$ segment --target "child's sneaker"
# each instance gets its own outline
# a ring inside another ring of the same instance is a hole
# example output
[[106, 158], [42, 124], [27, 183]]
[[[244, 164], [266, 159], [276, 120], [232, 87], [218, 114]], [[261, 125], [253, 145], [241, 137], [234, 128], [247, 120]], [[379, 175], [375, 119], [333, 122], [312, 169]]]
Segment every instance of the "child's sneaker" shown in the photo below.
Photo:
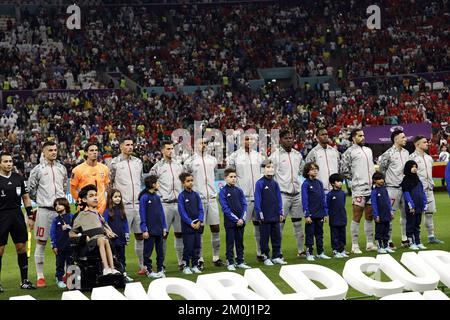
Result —
[[343, 258], [342, 254], [340, 252], [334, 251], [334, 258], [339, 258], [337, 259], [342, 258]]
[[267, 258], [267, 259], [264, 260], [264, 265], [269, 266], [273, 266], [274, 265], [272, 261], [271, 260]]
[[351, 252], [355, 254], [362, 254], [362, 252], [359, 247], [359, 245], [357, 245], [353, 244], [352, 247]]
[[58, 281], [57, 284], [58, 288], [63, 289], [67, 288], [66, 284], [62, 281]]
[[385, 248], [380, 248], [376, 251], [381, 254], [386, 254], [387, 252]]
[[279, 258], [272, 259], [272, 262], [275, 264], [286, 265], [287, 263], [288, 262], [284, 261], [284, 259], [279, 257]]
[[236, 271], [236, 269], [234, 265], [235, 264], [230, 264], [227, 266], [227, 270], [230, 271]]
[[385, 248], [385, 251], [388, 253], [395, 253], [395, 250], [394, 250], [388, 246], [388, 247]]
[[315, 259], [313, 255], [309, 253], [307, 253], [306, 256], [306, 260], [309, 261], [315, 261]]
[[415, 251], [419, 250], [419, 247], [415, 244], [413, 243], [408, 247], [412, 250], [416, 250]]
[[349, 257], [345, 251], [345, 250], [341, 252], [340, 253], [343, 258], [348, 258]]
[[148, 278], [158, 278], [158, 273], [151, 271], [153, 272], [148, 272], [147, 270], [147, 274], [146, 274]]
[[428, 248], [426, 247], [421, 243], [416, 245], [418, 246], [417, 247], [422, 250], [424, 250]]
[[120, 274], [122, 273], [118, 270], [114, 268], [111, 269], [112, 274]]
[[183, 274], [189, 274], [187, 275], [192, 274], [193, 274], [193, 273], [189, 267], [187, 266], [185, 266], [183, 270]]
[[321, 254], [317, 256], [318, 258], [327, 260], [332, 258], [330, 258], [330, 257], [326, 255], [322, 252]]
[[35, 290], [36, 288], [28, 279], [24, 279], [21, 283], [20, 287], [21, 289], [30, 290]]
[[377, 251], [377, 247], [371, 242], [368, 242], [366, 246], [366, 251]]
[[202, 271], [196, 266], [194, 267], [192, 267], [191, 270], [193, 273], [198, 274], [202, 273]]
[[165, 271], [158, 271], [160, 272], [156, 273], [157, 278], [165, 278], [166, 276], [164, 272]]
[[104, 268], [103, 270], [103, 274], [104, 276], [107, 275], [112, 274], [112, 272], [111, 268]]
[[135, 280], [131, 278], [126, 274], [128, 273], [124, 272], [123, 275], [126, 283], [131, 283]]
[[240, 263], [239, 265], [238, 263], [236, 267], [240, 269], [250, 269], [252, 268], [248, 265], [244, 263]]

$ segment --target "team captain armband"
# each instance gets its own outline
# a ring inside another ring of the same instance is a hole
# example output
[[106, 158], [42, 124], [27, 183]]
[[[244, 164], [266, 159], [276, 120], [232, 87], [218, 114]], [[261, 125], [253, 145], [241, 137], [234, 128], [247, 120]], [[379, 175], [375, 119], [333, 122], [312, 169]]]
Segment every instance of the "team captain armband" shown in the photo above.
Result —
[[34, 222], [36, 219], [36, 211], [32, 209], [32, 207], [30, 206], [25, 208], [28, 218], [29, 219], [33, 220]]

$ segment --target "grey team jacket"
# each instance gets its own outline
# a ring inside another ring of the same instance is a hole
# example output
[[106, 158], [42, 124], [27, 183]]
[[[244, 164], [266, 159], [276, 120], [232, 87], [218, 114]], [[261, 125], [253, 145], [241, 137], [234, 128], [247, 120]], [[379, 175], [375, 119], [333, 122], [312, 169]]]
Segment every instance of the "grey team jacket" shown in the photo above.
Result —
[[282, 193], [295, 194], [299, 194], [301, 190], [300, 188], [300, 184], [298, 175], [301, 175], [303, 170], [304, 164], [302, 155], [296, 150], [292, 148], [290, 153], [286, 152], [283, 147], [280, 147], [272, 153], [269, 158], [274, 164], [275, 173], [274, 177], [278, 184]]
[[388, 187], [392, 187], [399, 188], [404, 176], [403, 172], [405, 163], [409, 160], [409, 153], [406, 149], [402, 148], [399, 151], [394, 145], [379, 157], [379, 162], [380, 172], [385, 175], [385, 182]]
[[37, 203], [39, 207], [53, 207], [54, 199], [62, 197], [66, 197], [67, 189], [68, 175], [66, 167], [56, 160], [52, 167], [45, 159], [42, 159], [40, 163], [31, 170], [28, 182], [29, 188], [30, 198]]
[[244, 148], [241, 148], [230, 155], [226, 160], [227, 166], [235, 169], [237, 178], [237, 186], [242, 189], [247, 200], [254, 200], [254, 194], [256, 182], [261, 178], [261, 166], [263, 159], [262, 155], [254, 150], [250, 150], [250, 152], [246, 152]]
[[121, 153], [120, 155], [112, 159], [109, 165], [110, 179], [110, 186], [120, 191], [122, 195], [122, 200], [124, 204], [139, 204], [138, 196], [141, 190], [143, 179], [143, 165], [141, 160], [136, 157], [132, 156], [127, 161]]
[[434, 182], [432, 176], [432, 169], [434, 160], [431, 156], [425, 153], [423, 156], [416, 151], [409, 156], [409, 160], [414, 160], [418, 165], [418, 169], [417, 173], [422, 184], [423, 184], [424, 190], [434, 190]]
[[194, 190], [200, 194], [201, 199], [209, 199], [216, 198], [217, 194], [215, 188], [215, 171], [217, 164], [217, 159], [214, 157], [206, 153], [203, 154], [203, 156], [195, 153], [187, 159], [184, 164], [184, 170], [192, 174], [194, 178]]
[[150, 170], [150, 175], [154, 175], [158, 177], [160, 185], [158, 192], [163, 202], [176, 202], [179, 194], [182, 190], [181, 182], [179, 176], [183, 171], [182, 165], [177, 161], [173, 159], [170, 163], [164, 159], [160, 159]]
[[361, 147], [355, 144], [354, 144], [346, 150], [343, 155], [341, 165], [341, 171], [344, 176], [351, 181], [351, 185], [352, 193], [356, 196], [370, 196], [372, 187], [372, 176], [375, 171], [372, 150], [365, 146]]
[[319, 166], [318, 179], [323, 183], [324, 189], [329, 191], [332, 189], [329, 182], [329, 178], [333, 173], [339, 173], [339, 167], [340, 155], [338, 151], [334, 148], [329, 145], [328, 144], [326, 150], [319, 144], [308, 153], [305, 161], [306, 163], [311, 162], [315, 162]]

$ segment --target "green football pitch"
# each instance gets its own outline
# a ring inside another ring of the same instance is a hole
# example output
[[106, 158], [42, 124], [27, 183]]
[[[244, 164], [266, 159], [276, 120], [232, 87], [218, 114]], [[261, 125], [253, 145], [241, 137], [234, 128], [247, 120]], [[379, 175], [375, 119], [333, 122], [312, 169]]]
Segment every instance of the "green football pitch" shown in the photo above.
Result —
[[[47, 299], [60, 300], [63, 290], [56, 287], [54, 274], [55, 270], [55, 257], [51, 250], [50, 245], [46, 246], [45, 273], [47, 287], [34, 290], [23, 290], [19, 289], [20, 278], [16, 254], [10, 238], [4, 256], [0, 283], [4, 286], [5, 292], [0, 295], [0, 300], [4, 300], [10, 297], [30, 294], [35, 298], [40, 300]], [[422, 239], [429, 250], [443, 250], [450, 251], [450, 200], [447, 193], [436, 193], [438, 211], [434, 219], [436, 235], [446, 243], [441, 245], [427, 245], [426, 232], [422, 223]], [[245, 235], [245, 260], [250, 266], [260, 268], [283, 293], [294, 293], [293, 289], [279, 276], [280, 266], [265, 266], [261, 263], [256, 261], [255, 246], [253, 235], [253, 225], [249, 224], [246, 228]], [[334, 270], [341, 275], [345, 264], [348, 259], [341, 259], [321, 260], [313, 262], [308, 262], [303, 258], [296, 257], [297, 250], [290, 220], [289, 218], [284, 230], [282, 247], [285, 260], [290, 264], [315, 263]], [[173, 234], [171, 230], [168, 241], [168, 251], [165, 263], [167, 277], [178, 277], [187, 279], [195, 282], [198, 275], [184, 275], [178, 270], [176, 257], [173, 245]], [[134, 253], [133, 236], [130, 245], [126, 248], [127, 266], [128, 274], [137, 281], [140, 281], [146, 290], [151, 280], [137, 274], [138, 269], [136, 257]], [[212, 257], [209, 228], [205, 228], [204, 239], [204, 248], [205, 268], [204, 273], [210, 273], [226, 271], [226, 267], [215, 267], [211, 262]], [[29, 277], [32, 282], [36, 283], [36, 276], [34, 258], [35, 242], [33, 238], [29, 266]], [[328, 223], [324, 227], [325, 254], [331, 255], [329, 228]], [[364, 295], [350, 287], [346, 299], [375, 299], [372, 297], [363, 297]], [[394, 221], [394, 241], [398, 246], [400, 243], [400, 229], [398, 215]], [[225, 261], [225, 232], [221, 225], [221, 258]], [[410, 251], [399, 247], [392, 256], [399, 261], [403, 252]], [[365, 243], [363, 228], [363, 223], [361, 223], [360, 238], [360, 244], [362, 249]], [[350, 199], [347, 197], [347, 209], [349, 221], [351, 221]], [[349, 231], [347, 226], [347, 251], [351, 245]], [[364, 252], [362, 256], [376, 256], [375, 252]], [[445, 292], [450, 296], [450, 289], [445, 288]], [[245, 271], [236, 271], [243, 275]], [[88, 297], [90, 292], [85, 293]]]

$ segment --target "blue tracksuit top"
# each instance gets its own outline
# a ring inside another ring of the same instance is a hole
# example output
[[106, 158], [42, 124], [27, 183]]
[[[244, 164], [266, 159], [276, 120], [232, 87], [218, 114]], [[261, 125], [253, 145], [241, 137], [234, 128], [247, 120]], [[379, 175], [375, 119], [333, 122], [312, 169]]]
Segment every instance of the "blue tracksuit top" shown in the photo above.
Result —
[[345, 206], [346, 200], [346, 196], [345, 192], [341, 190], [336, 190], [334, 189], [327, 194], [326, 202], [328, 210], [329, 220], [329, 226], [347, 226], [347, 215]]
[[280, 222], [280, 215], [283, 215], [283, 211], [282, 202], [281, 192], [278, 184], [273, 178], [269, 179], [264, 176], [256, 182], [254, 197], [255, 202], [254, 207], [258, 220], [261, 220], [265, 222]]
[[302, 192], [302, 204], [304, 212], [305, 218], [309, 217], [314, 218], [322, 218], [327, 216], [327, 207], [325, 199], [325, 195], [322, 182], [318, 179], [311, 179], [307, 178], [303, 183], [301, 188]]
[[143, 233], [148, 232], [152, 236], [163, 236], [164, 229], [167, 229], [164, 211], [160, 197], [157, 193], [153, 193], [146, 191], [140, 198], [139, 212], [141, 221], [140, 226]]
[[381, 222], [391, 221], [392, 208], [391, 204], [391, 200], [388, 194], [388, 192], [385, 186], [380, 187], [375, 187], [372, 189], [371, 196], [372, 213], [374, 218], [379, 217]]
[[[50, 235], [52, 248], [56, 248], [59, 250], [69, 249], [69, 231], [71, 231], [71, 227], [73, 219], [73, 215], [68, 213], [56, 216], [52, 221], [50, 232]], [[71, 226], [65, 230], [61, 229], [64, 223]]]
[[114, 217], [111, 217], [109, 213], [109, 208], [105, 209], [104, 214], [104, 218], [114, 233], [115, 233], [119, 236], [117, 238], [113, 240], [114, 244], [117, 245], [126, 245], [126, 238], [125, 234], [129, 234], [129, 229], [128, 222], [126, 216], [122, 221], [121, 214], [118, 207], [113, 207], [114, 213]]
[[241, 219], [245, 222], [247, 218], [247, 205], [244, 193], [241, 188], [234, 186], [227, 185], [220, 190], [219, 196], [219, 200], [224, 216], [224, 226], [230, 228], [235, 226], [239, 219]]
[[415, 213], [420, 213], [424, 212], [425, 207], [427, 204], [427, 199], [425, 191], [424, 191], [422, 183], [419, 180], [419, 182], [410, 192], [406, 191], [404, 191], [403, 195], [407, 206], [411, 209], [415, 209]]
[[183, 190], [178, 197], [178, 209], [181, 219], [182, 233], [195, 233], [196, 231], [190, 226], [194, 220], [204, 221], [204, 214], [202, 202], [200, 197], [198, 193], [194, 191], [187, 192], [187, 190]]

